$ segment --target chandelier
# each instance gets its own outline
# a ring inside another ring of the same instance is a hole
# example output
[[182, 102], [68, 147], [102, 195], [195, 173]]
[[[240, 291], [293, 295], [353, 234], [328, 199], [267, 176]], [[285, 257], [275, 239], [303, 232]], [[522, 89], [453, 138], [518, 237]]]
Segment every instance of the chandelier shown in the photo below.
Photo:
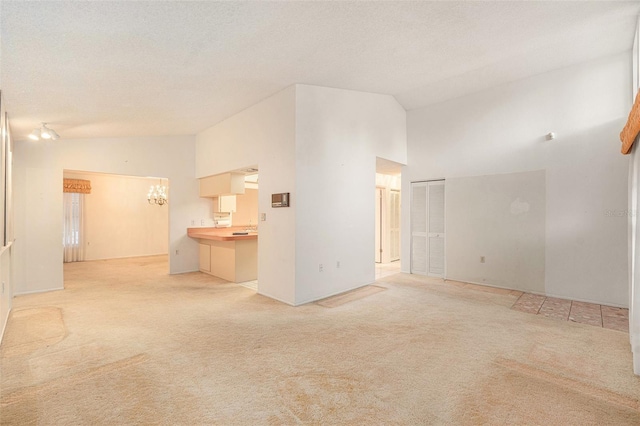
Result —
[[168, 203], [166, 191], [166, 186], [159, 184], [157, 185], [151, 185], [151, 186], [147, 195], [148, 203], [154, 205], [152, 204], [156, 204], [161, 206]]

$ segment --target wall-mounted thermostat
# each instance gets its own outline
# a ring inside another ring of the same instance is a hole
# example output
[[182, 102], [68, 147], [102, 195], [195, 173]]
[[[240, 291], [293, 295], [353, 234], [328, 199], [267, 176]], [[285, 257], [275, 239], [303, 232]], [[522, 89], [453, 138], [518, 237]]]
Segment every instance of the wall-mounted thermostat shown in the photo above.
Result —
[[272, 194], [272, 208], [279, 207], [289, 207], [289, 193], [280, 193], [276, 194]]

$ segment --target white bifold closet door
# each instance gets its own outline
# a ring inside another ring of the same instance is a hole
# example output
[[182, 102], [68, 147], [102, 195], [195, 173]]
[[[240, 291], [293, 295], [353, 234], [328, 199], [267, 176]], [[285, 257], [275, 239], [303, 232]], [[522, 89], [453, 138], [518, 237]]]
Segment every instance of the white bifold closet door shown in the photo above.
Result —
[[439, 277], [444, 277], [445, 269], [445, 228], [444, 211], [445, 207], [444, 190], [444, 179], [439, 181], [421, 182], [412, 183], [411, 224], [411, 273]]

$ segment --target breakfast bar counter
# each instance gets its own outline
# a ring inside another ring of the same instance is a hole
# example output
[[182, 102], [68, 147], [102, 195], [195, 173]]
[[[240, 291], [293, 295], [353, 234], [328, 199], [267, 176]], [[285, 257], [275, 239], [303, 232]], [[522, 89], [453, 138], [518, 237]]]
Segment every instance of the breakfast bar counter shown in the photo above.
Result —
[[188, 236], [196, 239], [200, 239], [220, 241], [227, 241], [250, 240], [256, 240], [258, 236], [257, 232], [248, 232], [247, 235], [233, 235], [234, 232], [240, 232], [244, 233], [243, 231], [233, 230], [230, 228], [188, 228]]
[[230, 228], [187, 228], [187, 235], [199, 241], [199, 271], [233, 282], [242, 282], [257, 280], [257, 232], [249, 232], [244, 235], [233, 235], [233, 233], [245, 233], [243, 226]]

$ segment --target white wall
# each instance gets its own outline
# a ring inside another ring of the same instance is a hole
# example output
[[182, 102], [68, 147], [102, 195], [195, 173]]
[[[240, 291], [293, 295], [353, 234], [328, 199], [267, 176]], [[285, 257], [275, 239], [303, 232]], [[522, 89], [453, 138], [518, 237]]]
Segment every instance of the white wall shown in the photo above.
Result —
[[[146, 197], [150, 186], [160, 184], [160, 179], [109, 174], [85, 173], [65, 171], [64, 178], [91, 180], [92, 193], [84, 195], [84, 257], [86, 261], [92, 260], [168, 254], [168, 236], [169, 226], [167, 205], [149, 204]], [[167, 186], [167, 180], [163, 178], [163, 184]], [[171, 198], [170, 188], [167, 196]]]
[[545, 293], [545, 218], [546, 214], [545, 171], [535, 171], [474, 177], [452, 178], [445, 181], [446, 265], [446, 277], [454, 280], [482, 284], [489, 283], [498, 287], [515, 288], [528, 292]]
[[161, 176], [170, 179], [169, 219], [170, 227], [169, 235], [170, 273], [178, 273], [198, 270], [198, 243], [186, 235], [186, 229], [194, 220], [208, 216], [210, 205], [198, 195], [198, 183], [194, 175], [195, 153], [193, 136], [168, 136], [109, 139], [87, 139], [48, 141], [18, 141], [14, 147], [15, 229], [15, 294], [52, 290], [63, 288], [62, 249], [62, 187], [63, 169], [79, 170], [135, 176]]
[[[261, 213], [267, 213], [267, 222], [259, 222], [259, 258], [258, 287], [260, 293], [291, 304], [300, 304], [374, 282], [374, 197], [376, 156], [402, 163], [406, 163], [406, 115], [401, 106], [390, 96], [296, 84], [197, 135], [197, 176], [202, 177], [258, 164], [260, 179], [259, 203]], [[290, 208], [270, 208], [271, 193], [290, 192]], [[319, 263], [324, 264], [324, 272], [319, 272]], [[336, 261], [341, 261], [341, 269], [336, 268]]]
[[[258, 248], [258, 293], [295, 305], [295, 223], [296, 219], [295, 122], [295, 86], [292, 86], [200, 133], [196, 137], [196, 177], [204, 177], [250, 166], [258, 165], [260, 178], [259, 201], [259, 211], [266, 214], [266, 221], [257, 223], [259, 227]], [[271, 208], [271, 193], [289, 192], [291, 196], [291, 208]]]
[[[390, 96], [298, 84], [296, 92], [296, 295], [296, 304], [301, 304], [368, 284], [375, 281], [374, 253], [376, 165], [376, 156], [402, 164], [406, 164], [406, 111]], [[321, 263], [324, 271], [318, 270]]]
[[[631, 53], [626, 53], [547, 73], [408, 113], [408, 165], [403, 172], [403, 185], [406, 189], [411, 181], [486, 175], [542, 170], [546, 171], [545, 293], [549, 295], [621, 306], [627, 306], [628, 296], [626, 216], [618, 214], [627, 210], [627, 159], [619, 153], [620, 144], [618, 136], [630, 108], [629, 89], [631, 85]], [[405, 197], [403, 208], [403, 253], [409, 253], [409, 197]], [[497, 269], [490, 272], [494, 279], [508, 281]], [[555, 141], [545, 141], [544, 135], [551, 131], [559, 136]], [[484, 239], [483, 230], [479, 229], [470, 239]], [[409, 269], [408, 256], [404, 255], [402, 266], [403, 272]], [[468, 205], [470, 215], [474, 212], [473, 205]]]

